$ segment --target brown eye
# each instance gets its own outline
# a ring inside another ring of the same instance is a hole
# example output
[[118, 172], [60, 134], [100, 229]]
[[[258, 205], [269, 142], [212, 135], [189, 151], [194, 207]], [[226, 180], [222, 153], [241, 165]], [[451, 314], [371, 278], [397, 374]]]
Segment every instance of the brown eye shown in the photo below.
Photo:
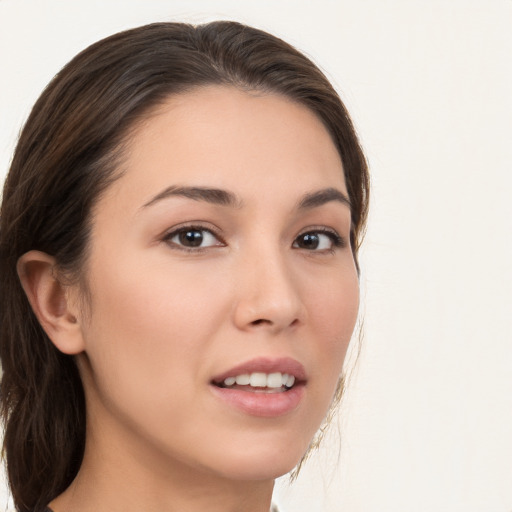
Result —
[[297, 237], [293, 243], [293, 247], [313, 251], [322, 251], [331, 250], [335, 247], [343, 247], [343, 240], [337, 233], [329, 231], [311, 231], [302, 234]]
[[296, 239], [297, 246], [304, 249], [308, 249], [312, 250], [317, 249], [320, 243], [320, 238], [318, 234], [314, 233], [307, 233], [302, 235]]
[[201, 249], [210, 247], [223, 245], [215, 235], [210, 230], [199, 227], [184, 227], [170, 233], [165, 237], [165, 241], [170, 245], [185, 249]]
[[204, 237], [202, 231], [198, 230], [187, 229], [182, 231], [177, 234], [180, 244], [189, 247], [197, 247], [201, 246]]

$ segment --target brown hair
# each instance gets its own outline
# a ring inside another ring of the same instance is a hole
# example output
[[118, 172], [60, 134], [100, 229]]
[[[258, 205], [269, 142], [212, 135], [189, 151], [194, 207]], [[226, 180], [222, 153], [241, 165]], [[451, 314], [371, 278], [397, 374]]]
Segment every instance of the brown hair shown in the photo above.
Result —
[[367, 165], [349, 116], [337, 94], [320, 70], [307, 58], [285, 42], [262, 31], [233, 22], [214, 22], [198, 26], [176, 23], [156, 23], [116, 34], [94, 44], [79, 54], [57, 74], [38, 99], [21, 133], [4, 189], [0, 218], [0, 280], [2, 293], [0, 311], [0, 354], [3, 370], [1, 386], [1, 410], [5, 424], [4, 448], [10, 485], [17, 510], [23, 512], [40, 510], [70, 485], [82, 462], [85, 439], [85, 405], [82, 384], [73, 358], [58, 351], [40, 326], [21, 287], [16, 271], [17, 259], [26, 252], [35, 249], [53, 255], [61, 271], [77, 279], [87, 256], [91, 209], [103, 191], [116, 177], [116, 166], [129, 130], [169, 96], [203, 85], [217, 84], [281, 94], [311, 109], [324, 123], [331, 135], [343, 162], [352, 215], [351, 240], [355, 261], [367, 213], [369, 188]]

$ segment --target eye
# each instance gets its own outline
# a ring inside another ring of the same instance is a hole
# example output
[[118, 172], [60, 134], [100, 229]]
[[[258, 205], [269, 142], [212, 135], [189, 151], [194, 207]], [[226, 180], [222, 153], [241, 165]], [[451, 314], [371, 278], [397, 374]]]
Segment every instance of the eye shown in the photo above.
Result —
[[200, 249], [217, 246], [222, 246], [224, 245], [212, 231], [203, 227], [189, 226], [180, 228], [166, 235], [164, 241], [181, 249], [188, 250]]
[[334, 231], [322, 230], [317, 230], [315, 231], [310, 231], [300, 234], [294, 241], [292, 247], [313, 251], [331, 251], [336, 247], [344, 247], [344, 240]]

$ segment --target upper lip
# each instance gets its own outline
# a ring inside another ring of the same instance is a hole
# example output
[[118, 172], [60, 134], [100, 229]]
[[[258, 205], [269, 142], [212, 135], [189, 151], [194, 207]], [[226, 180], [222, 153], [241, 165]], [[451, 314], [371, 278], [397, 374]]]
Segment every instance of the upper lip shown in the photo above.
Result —
[[278, 373], [293, 375], [297, 381], [306, 381], [306, 372], [304, 366], [293, 358], [287, 357], [278, 358], [260, 357], [239, 364], [216, 376], [212, 380], [213, 383], [222, 383], [226, 378], [244, 374], [249, 374], [257, 372], [266, 373]]

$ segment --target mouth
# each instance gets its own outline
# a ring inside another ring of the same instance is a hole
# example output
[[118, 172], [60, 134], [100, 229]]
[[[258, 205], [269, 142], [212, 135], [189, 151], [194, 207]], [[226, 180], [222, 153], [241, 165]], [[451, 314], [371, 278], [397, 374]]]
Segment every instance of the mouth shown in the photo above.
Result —
[[294, 359], [288, 358], [272, 359], [258, 358], [235, 367], [212, 379], [210, 383], [214, 395], [221, 399], [226, 405], [251, 416], [270, 417], [282, 416], [292, 411], [299, 406], [304, 396], [307, 380], [304, 367]]
[[239, 390], [248, 392], [263, 393], [280, 393], [288, 391], [295, 385], [296, 380], [295, 376], [287, 373], [275, 372], [271, 373], [257, 372], [245, 373], [229, 376], [219, 382], [212, 381], [213, 385], [217, 386], [221, 388]]

